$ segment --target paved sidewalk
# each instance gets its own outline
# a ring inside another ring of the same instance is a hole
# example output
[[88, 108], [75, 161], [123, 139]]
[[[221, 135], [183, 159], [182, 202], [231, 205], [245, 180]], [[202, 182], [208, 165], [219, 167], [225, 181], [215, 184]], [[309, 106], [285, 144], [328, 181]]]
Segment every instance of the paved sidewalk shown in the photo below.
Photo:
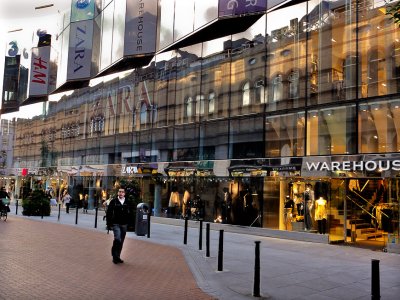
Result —
[[[11, 246], [16, 240], [22, 240], [25, 227], [29, 229], [31, 236], [39, 235], [38, 225], [48, 228], [53, 241], [40, 251], [50, 251], [52, 259], [41, 268], [41, 275], [53, 269], [59, 270], [54, 285], [43, 295], [48, 295], [49, 291], [54, 292], [62, 280], [76, 284], [76, 292], [79, 298], [61, 298], [65, 299], [84, 299], [88, 292], [102, 290], [107, 273], [110, 281], [118, 276], [118, 282], [130, 282], [133, 287], [126, 287], [118, 298], [119, 285], [106, 285], [108, 293], [112, 293], [113, 299], [135, 299], [139, 297], [146, 299], [207, 299], [207, 295], [201, 293], [192, 282], [194, 276], [198, 286], [212, 298], [223, 299], [252, 299], [254, 268], [254, 241], [261, 241], [261, 298], [276, 299], [371, 299], [371, 259], [380, 259], [380, 273], [381, 299], [397, 299], [400, 292], [400, 255], [350, 247], [278, 239], [225, 232], [224, 237], [224, 263], [222, 272], [217, 272], [217, 261], [219, 232], [211, 230], [211, 257], [205, 257], [205, 239], [203, 243], [203, 250], [199, 250], [199, 228], [188, 228], [188, 244], [183, 246], [183, 227], [151, 223], [151, 238], [135, 236], [135, 233], [128, 233], [127, 245], [122, 252], [127, 265], [112, 265], [109, 253], [113, 235], [106, 236], [105, 225], [100, 215], [98, 219], [98, 228], [94, 230], [94, 214], [79, 214], [78, 225], [75, 225], [75, 210], [68, 215], [62, 211], [60, 221], [57, 220], [58, 211], [54, 211], [50, 217], [15, 217], [15, 207], [7, 224], [0, 224], [0, 236], [11, 233], [11, 228], [16, 228], [10, 241]], [[17, 290], [24, 289], [24, 278], [34, 278], [33, 262], [28, 261], [30, 275], [17, 278], [8, 282], [21, 282]], [[65, 275], [65, 264], [74, 266], [78, 271], [72, 275]], [[44, 246], [40, 243], [32, 243], [30, 250], [23, 250], [29, 254]], [[18, 265], [17, 273], [25, 271], [25, 266]], [[110, 294], [98, 293], [100, 300]], [[4, 241], [1, 237], [0, 250], [4, 248]], [[186, 265], [181, 259], [180, 252], [185, 256]], [[46, 281], [50, 277], [42, 275], [41, 281]], [[20, 226], [24, 221], [34, 225]], [[73, 249], [72, 254], [63, 250], [67, 248]], [[6, 274], [14, 273], [13, 269], [8, 268]], [[23, 297], [13, 298], [12, 294], [7, 299], [24, 299]], [[185, 273], [188, 266], [193, 275]], [[4, 277], [4, 270], [0, 269], [0, 276]], [[64, 226], [49, 223], [61, 223], [70, 226]], [[10, 229], [4, 233], [3, 225]], [[68, 283], [70, 293], [74, 290]], [[146, 293], [136, 294], [144, 289]], [[143, 282], [138, 278], [147, 278]], [[64, 261], [61, 266], [58, 260]], [[98, 278], [100, 272], [103, 278]], [[3, 285], [1, 279], [0, 290]], [[93, 277], [97, 280], [88, 280]], [[66, 253], [65, 257], [60, 253]], [[39, 222], [28, 222], [34, 220]]]

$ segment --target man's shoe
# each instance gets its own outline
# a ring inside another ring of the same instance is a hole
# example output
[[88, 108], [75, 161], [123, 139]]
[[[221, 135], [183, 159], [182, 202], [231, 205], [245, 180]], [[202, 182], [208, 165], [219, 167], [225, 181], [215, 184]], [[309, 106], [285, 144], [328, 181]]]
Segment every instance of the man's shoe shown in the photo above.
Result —
[[124, 261], [122, 259], [118, 258], [117, 257], [117, 262], [120, 263], [124, 263]]
[[120, 261], [116, 258], [112, 258], [114, 259], [112, 260], [114, 264], [118, 264], [119, 262]]

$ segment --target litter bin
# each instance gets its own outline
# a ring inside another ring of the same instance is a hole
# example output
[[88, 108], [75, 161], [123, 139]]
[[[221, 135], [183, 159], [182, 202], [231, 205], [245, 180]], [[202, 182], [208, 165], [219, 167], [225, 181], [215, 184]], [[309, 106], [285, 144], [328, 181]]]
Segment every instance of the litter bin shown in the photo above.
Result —
[[148, 232], [148, 218], [149, 206], [145, 203], [139, 203], [137, 206], [136, 216], [135, 231], [137, 236], [143, 236], [147, 234]]

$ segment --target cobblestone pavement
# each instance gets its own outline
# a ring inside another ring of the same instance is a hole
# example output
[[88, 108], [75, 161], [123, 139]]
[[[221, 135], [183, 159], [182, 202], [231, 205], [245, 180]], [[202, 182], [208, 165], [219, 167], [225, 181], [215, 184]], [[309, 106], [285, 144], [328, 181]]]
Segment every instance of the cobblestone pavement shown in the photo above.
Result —
[[13, 216], [9, 216], [9, 221], [0, 223], [0, 251], [1, 255], [0, 276], [0, 300], [51, 299], [213, 299], [200, 290], [180, 250], [176, 248], [132, 239], [126, 239], [123, 251], [121, 256], [126, 263], [116, 265], [112, 263], [110, 251], [113, 238], [112, 234], [107, 235], [103, 232], [45, 222], [40, 222]]

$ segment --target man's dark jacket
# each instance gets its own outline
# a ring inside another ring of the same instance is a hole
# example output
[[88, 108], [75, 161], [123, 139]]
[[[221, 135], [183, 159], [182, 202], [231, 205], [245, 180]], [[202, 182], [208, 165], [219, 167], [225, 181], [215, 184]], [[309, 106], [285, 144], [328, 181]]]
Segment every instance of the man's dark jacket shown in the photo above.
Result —
[[120, 204], [122, 203], [117, 199], [119, 198], [115, 198], [110, 201], [107, 211], [106, 216], [107, 227], [111, 227], [113, 224], [126, 225], [127, 225], [132, 217], [132, 206], [130, 202], [125, 198], [124, 204]]

